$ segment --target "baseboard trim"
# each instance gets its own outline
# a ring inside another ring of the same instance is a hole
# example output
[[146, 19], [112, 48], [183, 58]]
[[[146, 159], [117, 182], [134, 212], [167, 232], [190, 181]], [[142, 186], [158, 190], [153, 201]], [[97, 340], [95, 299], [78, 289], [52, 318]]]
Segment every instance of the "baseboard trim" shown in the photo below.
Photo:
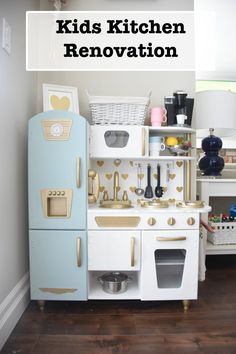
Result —
[[27, 272], [20, 280], [3, 301], [0, 305], [0, 351], [19, 320], [22, 314], [28, 305], [30, 300], [29, 291], [29, 273]]

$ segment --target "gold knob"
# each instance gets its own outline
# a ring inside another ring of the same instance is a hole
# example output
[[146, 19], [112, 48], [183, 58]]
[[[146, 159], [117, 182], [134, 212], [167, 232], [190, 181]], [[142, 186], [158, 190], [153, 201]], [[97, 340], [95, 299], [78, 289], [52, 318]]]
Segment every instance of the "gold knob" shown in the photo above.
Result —
[[190, 226], [194, 225], [195, 223], [195, 219], [193, 217], [189, 217], [187, 220], [187, 224]]
[[171, 226], [175, 225], [176, 221], [173, 217], [170, 217], [167, 222], [169, 226]]
[[148, 219], [148, 223], [150, 226], [154, 226], [156, 223], [156, 219], [152, 217], [151, 217]]

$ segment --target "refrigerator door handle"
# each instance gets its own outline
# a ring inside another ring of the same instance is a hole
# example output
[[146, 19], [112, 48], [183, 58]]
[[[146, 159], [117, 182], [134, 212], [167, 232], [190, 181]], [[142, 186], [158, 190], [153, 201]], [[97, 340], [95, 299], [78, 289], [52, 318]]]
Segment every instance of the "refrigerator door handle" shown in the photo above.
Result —
[[81, 239], [79, 236], [76, 240], [76, 245], [77, 261], [77, 266], [80, 267], [81, 265]]
[[76, 160], [76, 182], [77, 188], [80, 188], [80, 157], [77, 157]]

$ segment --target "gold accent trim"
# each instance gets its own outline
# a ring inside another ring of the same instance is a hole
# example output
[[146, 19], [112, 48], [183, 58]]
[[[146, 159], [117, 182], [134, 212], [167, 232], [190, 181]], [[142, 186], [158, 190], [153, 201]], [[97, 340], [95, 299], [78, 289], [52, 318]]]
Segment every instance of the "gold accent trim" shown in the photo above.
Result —
[[77, 157], [76, 160], [76, 182], [77, 188], [80, 188], [80, 157]]
[[146, 131], [145, 128], [142, 128], [142, 151], [141, 149], [142, 156], [145, 156], [145, 151], [146, 153], [145, 149], [146, 151], [145, 146]]
[[38, 288], [43, 292], [45, 292], [59, 295], [61, 294], [68, 293], [72, 293], [78, 290], [79, 289], [73, 288]]
[[116, 159], [115, 161], [114, 159], [113, 165], [117, 167], [121, 164], [121, 160], [120, 159]]
[[99, 160], [96, 162], [98, 167], [102, 167], [104, 163], [104, 161], [100, 160]]
[[[51, 119], [53, 120], [43, 120], [42, 123], [43, 131], [45, 140], [56, 141], [69, 140], [72, 123], [72, 120], [67, 119], [69, 120]], [[57, 124], [63, 127], [63, 131], [61, 135], [57, 136], [52, 135], [50, 128], [55, 124]]]
[[135, 265], [135, 238], [133, 237], [132, 236], [130, 241], [131, 243], [131, 267], [134, 267]]
[[77, 262], [77, 266], [80, 267], [81, 265], [81, 239], [79, 236], [76, 240], [76, 246]]
[[[99, 197], [100, 191], [100, 183], [99, 174], [95, 171], [91, 169], [89, 169], [88, 174], [88, 200], [89, 204], [91, 204], [96, 203]], [[93, 180], [95, 183], [95, 193], [93, 190]], [[106, 188], [104, 187], [103, 187], [104, 189]]]
[[186, 182], [185, 195], [184, 199], [187, 200], [191, 200], [191, 165], [190, 161], [185, 161], [185, 177], [186, 175], [185, 182]]
[[39, 300], [37, 301], [40, 311], [43, 312], [44, 310], [45, 304], [45, 300]]
[[156, 239], [158, 241], [182, 241], [186, 240], [186, 237], [185, 236], [173, 237], [161, 237], [157, 236]]
[[176, 222], [175, 218], [171, 217], [170, 217], [167, 222], [169, 226], [174, 226]]
[[121, 175], [122, 179], [127, 180], [127, 178], [130, 176], [126, 173], [122, 174]]
[[180, 201], [176, 202], [176, 207], [185, 208], [203, 208], [204, 206], [204, 202], [199, 200], [194, 202], [188, 201]]
[[181, 167], [183, 165], [183, 161], [176, 161], [176, 165], [179, 167]]
[[106, 175], [105, 173], [105, 177], [109, 180], [111, 180], [113, 175], [112, 173], [107, 173]]
[[182, 300], [183, 308], [184, 306], [184, 311], [188, 311], [191, 301], [189, 300]]
[[187, 224], [190, 226], [194, 225], [195, 223], [195, 219], [193, 217], [189, 217], [187, 220]]
[[148, 223], [150, 226], [154, 226], [156, 223], [156, 219], [152, 217], [151, 217], [148, 219]]
[[144, 178], [144, 173], [139, 173], [138, 175], [138, 179], [141, 180]]
[[139, 225], [140, 221], [140, 217], [133, 216], [127, 217], [121, 217], [107, 216], [103, 216], [101, 217], [95, 217], [95, 220], [96, 222], [99, 227], [135, 227]]
[[176, 174], [174, 172], [173, 174], [169, 173], [169, 178], [172, 180], [174, 180], [176, 176]]
[[[43, 212], [45, 218], [70, 218], [71, 214], [72, 198], [72, 190], [70, 189], [62, 189], [58, 188], [56, 189], [42, 189], [40, 192], [41, 196], [41, 200]], [[51, 212], [51, 203], [49, 202], [53, 202], [57, 207], [58, 215], [53, 211], [52, 215]], [[63, 199], [67, 200], [65, 206], [64, 203], [59, 203]], [[57, 201], [58, 198], [58, 203]]]

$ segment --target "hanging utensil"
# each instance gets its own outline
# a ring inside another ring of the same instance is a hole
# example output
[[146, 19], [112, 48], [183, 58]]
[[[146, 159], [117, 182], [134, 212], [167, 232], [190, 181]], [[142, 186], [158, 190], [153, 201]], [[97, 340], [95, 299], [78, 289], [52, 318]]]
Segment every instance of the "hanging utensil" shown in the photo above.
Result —
[[141, 166], [142, 165], [138, 164], [137, 171], [137, 184], [138, 186], [135, 190], [135, 194], [138, 196], [142, 196], [144, 193], [144, 189], [141, 188], [141, 181], [140, 177], [141, 173]]
[[160, 184], [160, 175], [161, 173], [160, 166], [161, 165], [157, 164], [157, 185], [155, 189], [155, 195], [158, 199], [159, 198], [163, 196], [163, 189]]
[[148, 163], [147, 170], [147, 185], [145, 190], [144, 197], [149, 199], [153, 198], [153, 190], [151, 184], [151, 167]]

